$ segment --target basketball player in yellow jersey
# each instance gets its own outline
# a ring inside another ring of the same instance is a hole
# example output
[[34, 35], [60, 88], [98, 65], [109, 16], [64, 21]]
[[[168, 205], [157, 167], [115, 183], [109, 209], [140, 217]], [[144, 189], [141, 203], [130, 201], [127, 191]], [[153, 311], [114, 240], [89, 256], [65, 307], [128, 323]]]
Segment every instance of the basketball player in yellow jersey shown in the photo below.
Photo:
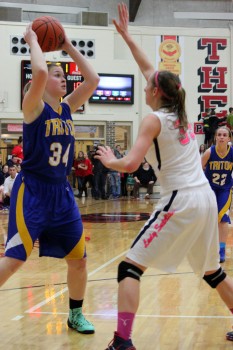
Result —
[[67, 176], [72, 168], [74, 149], [74, 128], [71, 115], [92, 95], [99, 81], [98, 75], [88, 62], [72, 44], [67, 36], [61, 49], [66, 51], [79, 68], [84, 78], [80, 86], [70, 94], [60, 103], [60, 98], [66, 95], [66, 81], [62, 67], [56, 64], [46, 64], [44, 55], [38, 43], [37, 37], [30, 24], [27, 28], [24, 38], [30, 48], [32, 72], [32, 79], [29, 89], [25, 94], [22, 107], [24, 116], [23, 132], [24, 148], [24, 158], [21, 171], [17, 177], [12, 191], [7, 240], [4, 257], [0, 260], [0, 287], [29, 258], [35, 241], [39, 239], [40, 255], [63, 259], [67, 265], [67, 281], [69, 293], [69, 311], [68, 326], [83, 334], [89, 334], [95, 331], [93, 324], [84, 317], [82, 310], [87, 278], [85, 239], [80, 212], [77, 206], [72, 189], [67, 180]]
[[229, 212], [231, 203], [233, 179], [232, 180], [233, 157], [233, 148], [227, 144], [231, 138], [231, 130], [224, 126], [217, 129], [215, 133], [215, 137], [216, 145], [212, 145], [209, 149], [206, 150], [202, 158], [202, 165], [205, 170], [205, 175], [209, 181], [210, 185], [216, 196], [218, 208], [218, 215], [219, 237], [220, 245], [219, 249], [220, 259], [220, 263], [223, 263], [225, 260], [225, 251], [226, 243], [228, 232], [228, 226], [231, 222], [229, 215]]

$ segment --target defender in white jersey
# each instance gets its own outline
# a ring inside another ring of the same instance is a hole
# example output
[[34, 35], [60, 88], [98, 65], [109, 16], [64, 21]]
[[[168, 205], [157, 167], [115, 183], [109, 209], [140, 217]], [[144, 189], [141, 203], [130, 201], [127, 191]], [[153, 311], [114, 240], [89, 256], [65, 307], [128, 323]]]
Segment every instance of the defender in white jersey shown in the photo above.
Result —
[[[203, 172], [196, 138], [187, 119], [185, 108], [185, 92], [181, 85], [179, 77], [168, 71], [155, 72], [153, 67], [146, 57], [141, 49], [134, 41], [128, 32], [128, 11], [125, 4], [118, 4], [119, 22], [114, 21], [115, 26], [129, 47], [139, 67], [147, 82], [145, 89], [146, 102], [151, 108], [153, 112], [147, 115], [143, 120], [135, 143], [130, 151], [124, 158], [116, 159], [109, 147], [99, 147], [96, 158], [100, 159], [106, 167], [122, 172], [132, 173], [141, 163], [152, 144], [155, 156], [154, 168], [162, 190], [161, 197], [154, 211], [135, 239], [124, 261], [119, 264], [118, 271], [119, 288], [118, 293], [118, 318], [117, 331], [106, 350], [132, 350], [136, 349], [132, 343], [131, 336], [132, 326], [139, 302], [139, 292], [140, 278], [148, 266], [152, 266], [168, 272], [174, 272], [186, 255], [194, 272], [204, 279], [212, 288], [216, 288], [223, 300], [232, 312], [233, 308], [233, 282], [222, 269], [218, 260], [218, 215], [216, 199]], [[232, 336], [231, 332], [226, 336], [230, 341]]]

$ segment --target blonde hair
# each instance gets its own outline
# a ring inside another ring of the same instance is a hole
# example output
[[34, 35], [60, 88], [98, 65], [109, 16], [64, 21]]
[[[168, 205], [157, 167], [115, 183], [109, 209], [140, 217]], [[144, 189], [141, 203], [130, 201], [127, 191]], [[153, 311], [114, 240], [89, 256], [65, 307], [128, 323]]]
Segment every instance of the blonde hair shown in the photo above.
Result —
[[47, 61], [46, 63], [48, 68], [48, 72], [51, 68], [56, 67], [61, 67], [62, 69], [61, 63], [59, 62]]
[[[61, 66], [62, 69], [61, 63], [59, 62], [55, 62], [49, 61], [47, 62], [46, 62], [48, 69], [48, 71], [52, 68], [54, 67]], [[29, 91], [31, 84], [31, 79], [30, 81], [26, 83], [23, 89], [23, 96], [25, 96], [25, 94]]]
[[228, 135], [231, 139], [231, 131], [228, 127], [224, 125], [225, 126], [221, 126], [216, 129], [215, 133], [215, 137], [216, 137], [218, 130], [223, 129], [227, 131], [228, 133]]

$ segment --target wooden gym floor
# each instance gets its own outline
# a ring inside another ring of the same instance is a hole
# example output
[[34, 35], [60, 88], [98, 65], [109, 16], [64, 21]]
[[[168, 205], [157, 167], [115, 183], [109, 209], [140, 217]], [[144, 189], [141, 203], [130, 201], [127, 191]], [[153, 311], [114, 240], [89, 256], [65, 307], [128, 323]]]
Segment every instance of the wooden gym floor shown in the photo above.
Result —
[[[78, 202], [84, 221], [84, 230], [87, 238], [88, 268], [89, 276], [84, 307], [84, 312], [90, 321], [94, 323], [97, 332], [93, 335], [81, 335], [67, 328], [66, 324], [68, 313], [68, 296], [66, 284], [66, 265], [64, 261], [50, 258], [38, 258], [38, 244], [34, 249], [30, 258], [23, 266], [0, 290], [0, 306], [1, 316], [0, 339], [0, 349], [11, 350], [45, 350], [104, 350], [111, 339], [116, 326], [117, 294], [117, 286], [116, 277], [118, 264], [124, 256], [131, 242], [153, 208], [156, 200], [142, 200], [137, 201], [129, 199], [107, 200], [96, 201], [91, 198], [80, 198]], [[192, 272], [185, 259], [175, 274], [166, 274], [154, 269], [148, 269], [141, 281], [141, 302], [135, 322], [133, 336], [134, 344], [138, 350], [214, 350], [233, 349], [233, 343], [225, 340], [225, 333], [230, 330], [233, 324], [233, 318], [215, 291], [210, 289], [205, 282], [199, 280]], [[228, 274], [233, 276], [233, 231], [230, 226], [227, 249], [227, 258], [224, 267]], [[1, 255], [3, 255], [6, 236], [8, 216], [8, 212], [0, 212], [0, 233]]]

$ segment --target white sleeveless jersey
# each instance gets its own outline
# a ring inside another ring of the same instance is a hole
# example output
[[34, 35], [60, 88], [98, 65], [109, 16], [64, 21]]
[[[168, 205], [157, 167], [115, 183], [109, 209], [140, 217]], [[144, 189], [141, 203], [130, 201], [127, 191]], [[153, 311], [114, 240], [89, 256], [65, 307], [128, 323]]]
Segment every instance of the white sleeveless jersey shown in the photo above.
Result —
[[209, 182], [208, 181], [204, 174], [201, 163], [201, 159], [196, 138], [191, 126], [190, 124], [187, 131], [180, 135], [179, 127], [179, 121], [177, 115], [173, 113], [168, 113], [164, 110], [161, 110], [153, 112], [161, 121], [161, 131], [158, 137], [154, 141], [153, 148], [153, 152], [150, 152], [154, 158], [152, 163], [161, 188], [161, 194], [181, 189], [199, 186]]

